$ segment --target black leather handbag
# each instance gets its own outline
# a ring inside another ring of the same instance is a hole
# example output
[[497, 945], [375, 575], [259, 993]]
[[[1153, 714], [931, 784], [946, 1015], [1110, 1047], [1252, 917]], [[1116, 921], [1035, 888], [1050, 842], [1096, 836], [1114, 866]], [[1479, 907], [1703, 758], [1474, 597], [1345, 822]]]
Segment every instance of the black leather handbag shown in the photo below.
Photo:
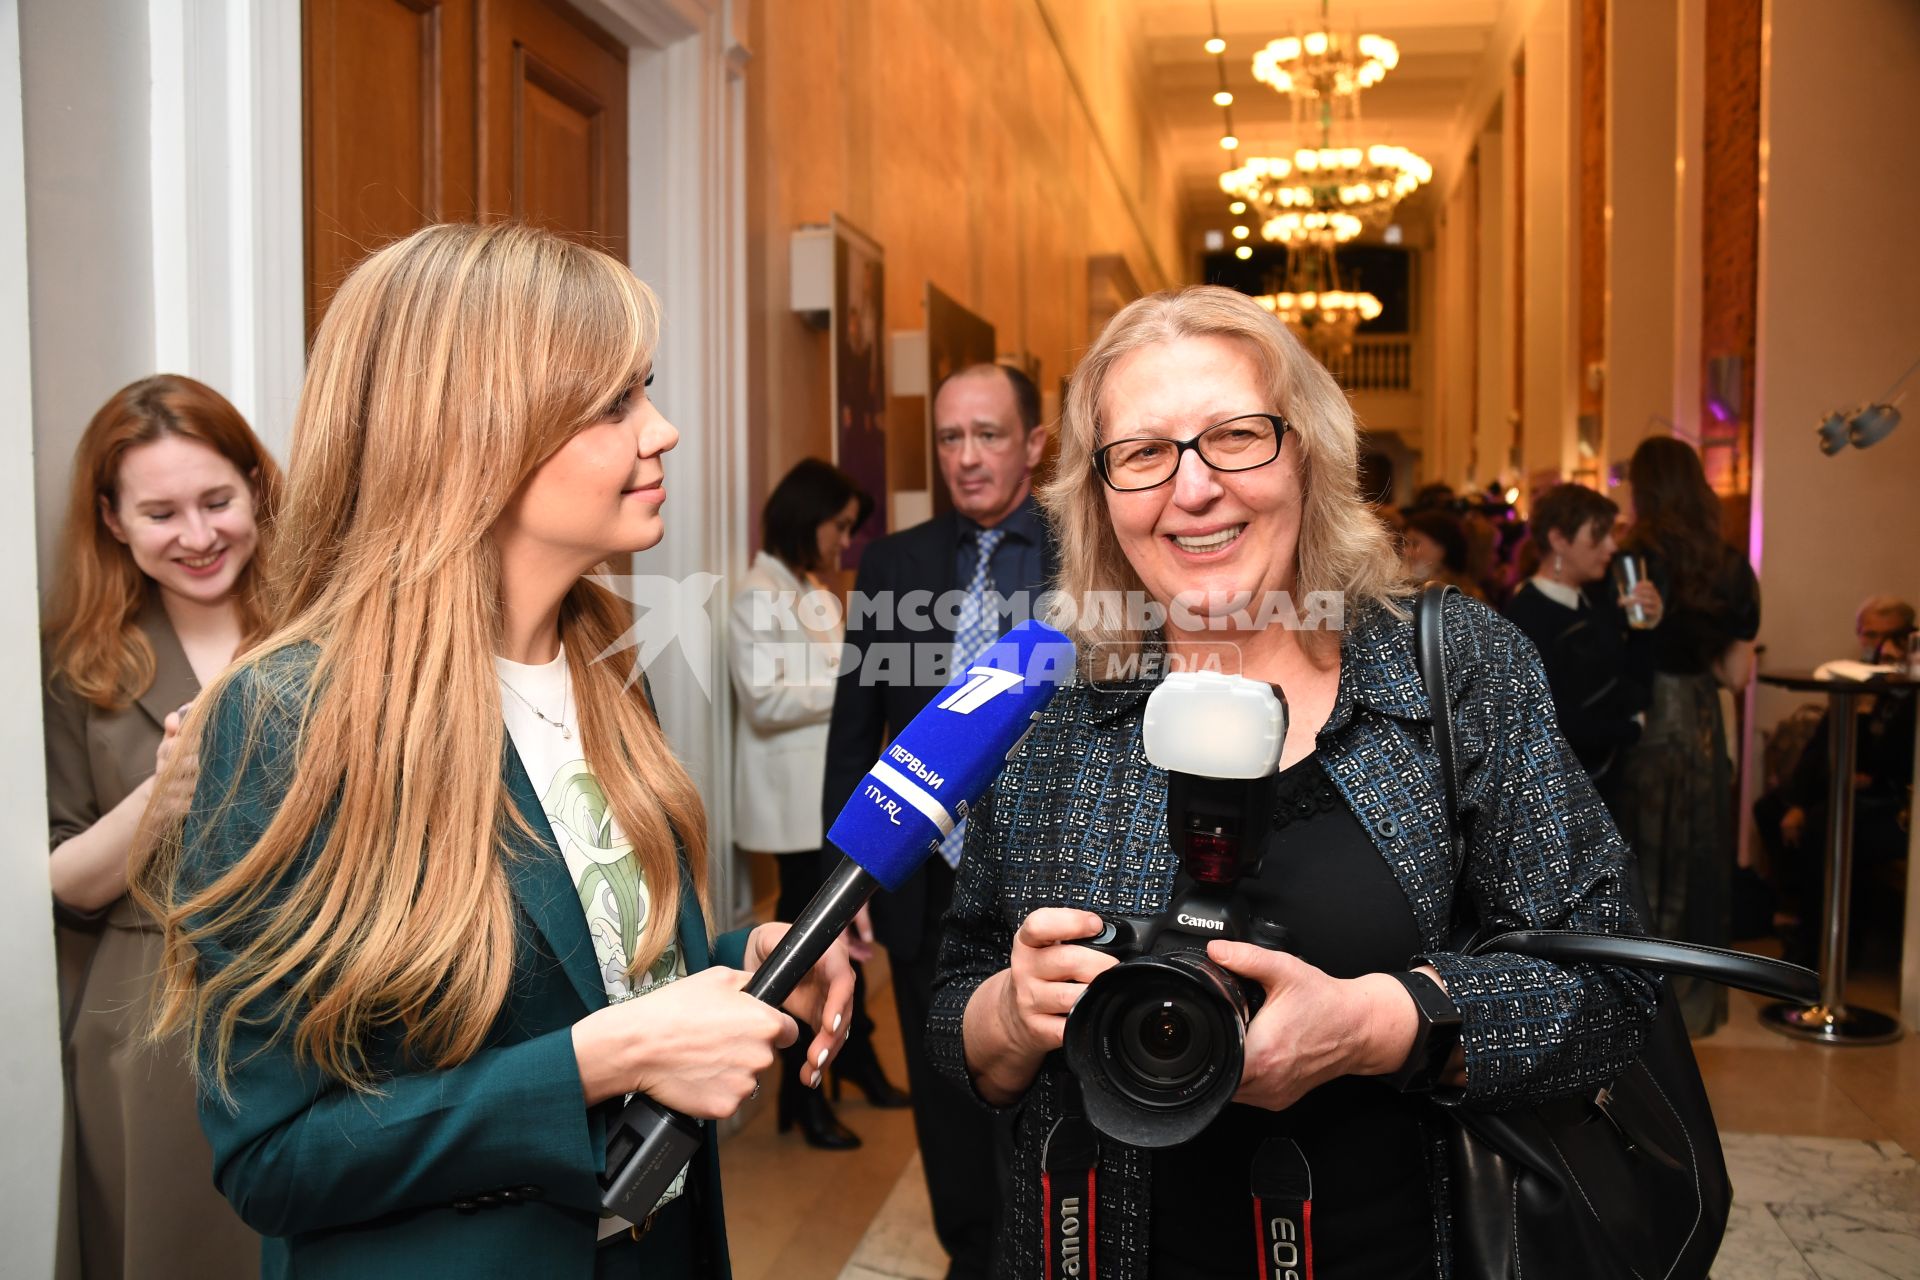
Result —
[[[1639, 1058], [1617, 1077], [1594, 1092], [1497, 1113], [1445, 1105], [1451, 1166], [1453, 1276], [1458, 1280], [1509, 1280], [1545, 1276], [1571, 1280], [1705, 1280], [1724, 1233], [1732, 1194], [1712, 1111], [1679, 1009], [1662, 984], [1660, 1004]], [[1801, 967], [1731, 951], [1644, 937], [1575, 931], [1527, 930], [1463, 943], [1468, 953], [1511, 952], [1563, 963], [1605, 962], [1668, 974], [1697, 975], [1797, 1002], [1818, 998], [1818, 976]], [[1447, 794], [1447, 815], [1456, 875], [1465, 868], [1441, 625], [1445, 588], [1428, 587], [1416, 605], [1416, 658], [1432, 709], [1433, 735]], [[1629, 886], [1637, 904], [1643, 900], [1637, 883]]]

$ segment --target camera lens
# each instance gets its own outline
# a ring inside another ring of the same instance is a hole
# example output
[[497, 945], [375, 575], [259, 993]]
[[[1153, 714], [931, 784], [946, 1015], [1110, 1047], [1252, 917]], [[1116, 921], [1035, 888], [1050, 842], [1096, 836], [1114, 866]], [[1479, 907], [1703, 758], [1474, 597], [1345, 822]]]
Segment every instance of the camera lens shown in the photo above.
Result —
[[1191, 1041], [1192, 1030], [1186, 1015], [1168, 1002], [1144, 1021], [1141, 1030], [1141, 1043], [1149, 1054], [1160, 1059], [1176, 1059]]
[[1113, 1030], [1113, 1045], [1118, 1059], [1127, 1068], [1133, 1084], [1153, 1093], [1173, 1093], [1191, 1084], [1210, 1061], [1213, 1038], [1206, 1023], [1187, 1008], [1181, 998], [1145, 999], [1117, 1010], [1117, 1025]]
[[1177, 952], [1129, 960], [1096, 977], [1068, 1019], [1064, 1046], [1069, 1067], [1081, 1080], [1088, 1117], [1100, 1131], [1131, 1145], [1160, 1148], [1188, 1140], [1220, 1113], [1237, 1087], [1242, 1067], [1247, 1006], [1236, 979], [1199, 953]]

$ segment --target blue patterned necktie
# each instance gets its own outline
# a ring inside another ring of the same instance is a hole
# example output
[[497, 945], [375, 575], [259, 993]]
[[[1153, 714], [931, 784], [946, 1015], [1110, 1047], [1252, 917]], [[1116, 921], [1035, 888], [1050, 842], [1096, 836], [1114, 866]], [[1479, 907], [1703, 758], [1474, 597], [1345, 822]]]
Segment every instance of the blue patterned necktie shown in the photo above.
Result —
[[[975, 535], [977, 558], [961, 607], [953, 645], [951, 670], [957, 675], [994, 642], [997, 635], [997, 614], [988, 608], [986, 597], [993, 553], [1006, 531], [998, 528], [981, 530]], [[950, 867], [957, 868], [964, 848], [965, 824], [964, 820], [940, 842], [940, 852]]]

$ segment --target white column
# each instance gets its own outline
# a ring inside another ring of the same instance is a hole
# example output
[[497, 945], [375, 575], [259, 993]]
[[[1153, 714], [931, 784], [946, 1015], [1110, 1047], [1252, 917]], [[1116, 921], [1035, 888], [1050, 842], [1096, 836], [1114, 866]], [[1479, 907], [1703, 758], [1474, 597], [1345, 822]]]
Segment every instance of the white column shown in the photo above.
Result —
[[1436, 230], [1436, 240], [1429, 308], [1436, 321], [1430, 330], [1435, 375], [1425, 383], [1438, 427], [1424, 449], [1420, 482], [1457, 481], [1466, 475], [1467, 460], [1476, 425], [1472, 419], [1476, 336], [1470, 324], [1473, 281], [1470, 270], [1473, 248], [1471, 215], [1474, 193], [1464, 178], [1445, 197]]
[[1525, 37], [1524, 224], [1519, 237], [1525, 254], [1521, 467], [1523, 483], [1554, 483], [1571, 469], [1575, 455], [1578, 408], [1578, 255], [1573, 193], [1577, 169], [1577, 118], [1573, 109], [1576, 80], [1570, 0], [1546, 0], [1539, 7]]
[[[1773, 2], [1766, 6], [1763, 31], [1760, 205], [1755, 399], [1754, 550], [1760, 573], [1768, 667], [1805, 668], [1850, 651], [1853, 611], [1866, 595], [1885, 592], [1920, 601], [1920, 505], [1914, 501], [1913, 477], [1920, 476], [1920, 412], [1909, 389], [1906, 422], [1881, 443], [1825, 458], [1816, 448], [1813, 426], [1829, 412], [1877, 400], [1920, 354], [1920, 315], [1913, 289], [1920, 276], [1920, 241], [1912, 234], [1912, 210], [1920, 206], [1920, 78], [1920, 9], [1906, 0], [1853, 0], [1842, 6]], [[1901, 1009], [1910, 1031], [1920, 1024], [1920, 877], [1910, 875]], [[1764, 688], [1755, 700], [1760, 725], [1774, 724], [1800, 697]], [[1837, 222], [1835, 192], [1851, 193]], [[1920, 865], [1920, 843], [1910, 849], [1910, 868]]]
[[[1698, 444], [1701, 397], [1701, 339], [1704, 309], [1703, 247], [1706, 66], [1706, 0], [1677, 0], [1677, 76], [1676, 80], [1674, 246], [1670, 272], [1673, 283], [1672, 404], [1666, 416], [1675, 434]], [[1754, 506], [1759, 508], [1758, 477], [1756, 468]]]
[[1509, 234], [1512, 212], [1507, 193], [1509, 167], [1503, 129], [1497, 124], [1482, 133], [1478, 145], [1478, 212], [1476, 353], [1477, 408], [1473, 427], [1475, 446], [1461, 478], [1479, 488], [1505, 472], [1511, 431], [1513, 316], [1511, 275], [1516, 238]]
[[[12, 710], [0, 757], [0, 843], [11, 855], [0, 863], [0, 973], [0, 1024], [8, 1029], [0, 1042], [0, 1133], [0, 1239], [7, 1241], [7, 1272], [21, 1276], [50, 1276], [53, 1268], [62, 1091], [49, 889], [46, 868], [47, 833], [40, 711], [36, 559], [15, 553], [0, 568], [0, 596], [11, 603], [0, 621], [0, 701]], [[0, 535], [15, 549], [34, 545], [35, 511], [24, 146], [19, 15], [16, 0], [0, 0], [0, 459]]]
[[[1608, 18], [1606, 161], [1607, 172], [1604, 463], [1624, 464], [1643, 437], [1665, 432], [1674, 402], [1676, 292], [1680, 273], [1676, 270], [1677, 20], [1672, 0], [1611, 0]], [[1697, 256], [1689, 270], [1699, 273]]]
[[726, 605], [746, 561], [745, 361], [744, 88], [739, 76], [746, 54], [735, 42], [731, 13], [716, 5], [693, 34], [658, 50], [633, 49], [630, 88], [630, 257], [636, 272], [660, 294], [664, 315], [655, 399], [682, 436], [669, 458], [665, 537], [659, 547], [636, 558], [636, 573], [684, 580], [695, 574], [726, 575], [708, 598], [709, 633], [700, 650], [684, 657], [705, 667], [706, 687], [673, 657], [654, 667], [653, 684], [664, 726], [707, 803], [712, 902], [718, 927], [730, 927], [743, 907], [744, 876], [736, 875], [731, 851], [732, 705], [726, 662]]
[[227, 396], [277, 454], [284, 456], [304, 362], [304, 300], [300, 20], [297, 6], [237, 0], [149, 0], [151, 80], [151, 200], [155, 369], [197, 377]]

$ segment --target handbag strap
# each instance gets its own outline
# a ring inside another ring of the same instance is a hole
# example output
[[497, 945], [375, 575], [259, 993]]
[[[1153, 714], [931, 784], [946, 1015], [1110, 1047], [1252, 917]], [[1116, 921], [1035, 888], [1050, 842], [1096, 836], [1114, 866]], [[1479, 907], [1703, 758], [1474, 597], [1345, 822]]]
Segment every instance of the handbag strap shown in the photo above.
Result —
[[1808, 969], [1778, 960], [1685, 942], [1650, 937], [1575, 930], [1517, 930], [1493, 936], [1473, 948], [1473, 953], [1496, 951], [1522, 954], [1561, 963], [1592, 962], [1655, 970], [1668, 974], [1695, 976], [1801, 1004], [1816, 1003], [1820, 994], [1819, 977]]
[[1433, 745], [1439, 760], [1444, 794], [1443, 821], [1449, 844], [1456, 878], [1465, 873], [1465, 848], [1457, 817], [1459, 788], [1452, 722], [1452, 709], [1446, 681], [1443, 623], [1444, 600], [1454, 587], [1436, 583], [1423, 588], [1417, 600], [1415, 612], [1414, 657], [1429, 703]]
[[[1592, 962], [1623, 965], [1665, 973], [1694, 976], [1804, 1004], [1820, 998], [1819, 976], [1804, 967], [1740, 952], [1651, 937], [1576, 930], [1529, 930], [1509, 931], [1465, 946], [1470, 955], [1496, 951], [1521, 954], [1561, 963]], [[1451, 712], [1445, 677], [1442, 615], [1446, 594], [1455, 588], [1434, 584], [1423, 589], [1416, 604], [1414, 655], [1430, 705], [1433, 744], [1439, 759], [1446, 800], [1444, 818], [1457, 876], [1464, 876], [1465, 857], [1458, 819], [1458, 779]]]

